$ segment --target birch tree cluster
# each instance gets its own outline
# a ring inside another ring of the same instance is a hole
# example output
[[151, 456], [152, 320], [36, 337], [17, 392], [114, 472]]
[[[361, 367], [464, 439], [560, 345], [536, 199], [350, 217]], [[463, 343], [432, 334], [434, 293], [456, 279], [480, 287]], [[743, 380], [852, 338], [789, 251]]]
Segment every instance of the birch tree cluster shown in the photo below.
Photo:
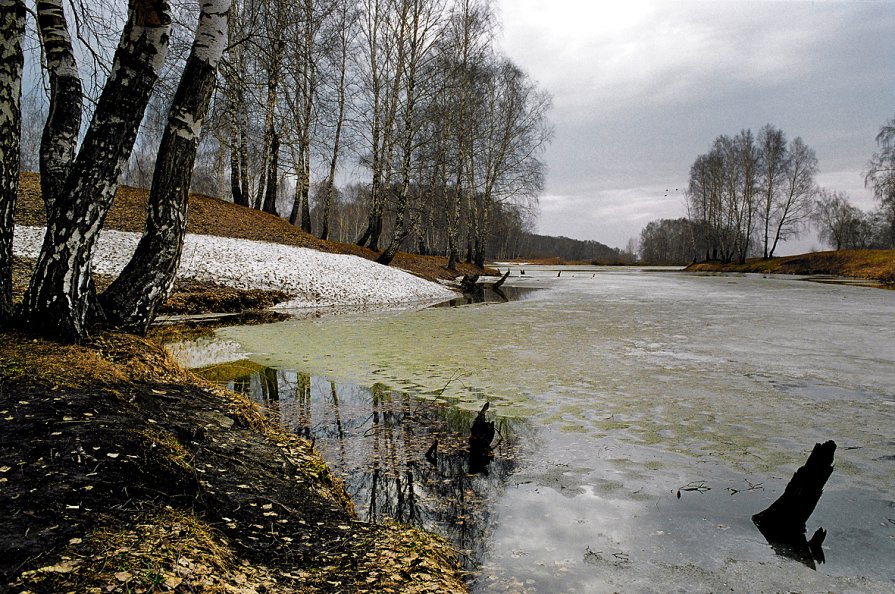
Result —
[[815, 152], [799, 137], [787, 142], [785, 133], [769, 124], [760, 129], [756, 135], [748, 128], [733, 136], [723, 135], [716, 138], [708, 152], [697, 157], [690, 169], [689, 183], [686, 195], [688, 215], [697, 228], [693, 241], [705, 252], [694, 257], [725, 262], [743, 261], [752, 254], [772, 257], [780, 242], [798, 235], [810, 220], [817, 189], [815, 179], [818, 169]]
[[836, 249], [895, 249], [895, 116], [882, 125], [876, 139], [878, 149], [868, 161], [865, 171], [865, 183], [873, 192], [878, 204], [876, 210], [864, 211], [853, 204], [847, 193], [841, 191], [821, 190], [818, 195], [813, 216], [821, 240]]
[[656, 264], [685, 264], [699, 260], [742, 261], [748, 256], [773, 257], [781, 241], [796, 237], [813, 225], [821, 242], [835, 249], [890, 249], [895, 247], [895, 117], [881, 127], [876, 139], [878, 149], [868, 162], [864, 172], [866, 185], [872, 189], [879, 205], [877, 209], [866, 212], [857, 207], [845, 191], [818, 187], [815, 181], [818, 169], [815, 153], [800, 137], [787, 142], [784, 132], [770, 125], [765, 126], [756, 134], [746, 129], [732, 137], [724, 135], [717, 137], [708, 153], [698, 156], [691, 167], [687, 197], [688, 218], [651, 221], [642, 231], [640, 237], [640, 260]]
[[531, 78], [502, 53], [494, 41], [498, 24], [490, 3], [479, 0], [233, 0], [230, 49], [225, 54], [212, 131], [205, 145], [213, 147], [196, 171], [214, 182], [206, 189], [239, 204], [283, 216], [293, 224], [324, 239], [353, 242], [380, 252], [379, 261], [388, 265], [398, 250], [450, 256], [450, 269], [462, 258], [483, 265], [494, 231], [520, 219], [536, 207], [544, 176], [543, 152], [552, 134], [547, 119], [550, 99]]
[[[168, 57], [175, 12], [166, 0], [134, 0], [128, 1], [116, 42], [104, 64], [101, 43], [94, 47], [80, 25], [94, 18], [90, 10], [108, 8], [104, 16], [113, 22], [115, 4], [39, 0], [29, 6], [22, 0], [0, 0], [0, 161], [0, 328], [16, 322], [44, 335], [74, 341], [83, 339], [91, 326], [102, 324], [144, 333], [172, 286], [182, 249], [189, 185], [203, 124], [208, 112], [220, 60], [227, 43], [229, 0], [203, 0], [186, 13], [192, 23], [188, 54], [179, 66], [181, 73], [169, 105], [152, 175], [146, 229], [131, 262], [108, 290], [98, 295], [92, 279], [91, 261], [99, 234], [136, 140], [138, 130]], [[23, 302], [14, 308], [11, 291], [12, 248], [19, 177], [26, 14], [32, 14], [40, 46], [41, 66], [48, 93], [48, 107], [40, 141], [38, 163], [47, 224], [43, 243]], [[85, 60], [103, 65], [101, 76], [85, 76]], [[96, 82], [97, 97], [88, 93]], [[92, 35], [94, 40], [106, 37], [105, 33]]]
[[[379, 252], [379, 262], [389, 264], [399, 249], [445, 254], [452, 269], [462, 257], [481, 265], [490, 246], [512, 244], [507, 237], [524, 229], [544, 181], [543, 153], [552, 133], [546, 118], [551, 99], [496, 47], [496, 16], [487, 0], [99, 0], [0, 0], [0, 327], [17, 321], [37, 332], [77, 342], [96, 324], [144, 332], [171, 290], [181, 254], [191, 187], [197, 186], [241, 205], [288, 217], [291, 223], [325, 238], [352, 233], [351, 240]], [[132, 262], [102, 295], [93, 286], [90, 264], [96, 241], [122, 176], [150, 187], [145, 230]], [[39, 169], [48, 223], [45, 240], [23, 302], [14, 308], [11, 291], [12, 241], [19, 172], [22, 165]], [[26, 54], [37, 60], [39, 76], [28, 78]], [[23, 82], [44, 87], [42, 108], [32, 88], [23, 93]], [[39, 142], [32, 128], [23, 132], [23, 122], [42, 122]], [[36, 51], [27, 51], [30, 30]]]

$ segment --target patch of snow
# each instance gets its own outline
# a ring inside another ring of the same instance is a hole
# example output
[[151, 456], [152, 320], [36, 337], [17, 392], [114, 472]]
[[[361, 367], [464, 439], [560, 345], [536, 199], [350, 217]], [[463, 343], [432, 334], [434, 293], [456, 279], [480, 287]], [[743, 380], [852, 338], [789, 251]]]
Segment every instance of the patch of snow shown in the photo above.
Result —
[[[357, 256], [325, 253], [310, 249], [265, 242], [187, 233], [177, 278], [213, 282], [234, 288], [280, 290], [296, 297], [277, 308], [327, 307], [341, 305], [387, 305], [452, 299], [455, 293], [436, 283], [421, 279], [399, 269], [384, 266]], [[93, 271], [116, 277], [130, 260], [140, 238], [139, 234], [104, 229], [98, 239], [93, 260]], [[45, 231], [43, 227], [15, 226], [14, 253], [18, 256], [36, 259], [40, 251]]]

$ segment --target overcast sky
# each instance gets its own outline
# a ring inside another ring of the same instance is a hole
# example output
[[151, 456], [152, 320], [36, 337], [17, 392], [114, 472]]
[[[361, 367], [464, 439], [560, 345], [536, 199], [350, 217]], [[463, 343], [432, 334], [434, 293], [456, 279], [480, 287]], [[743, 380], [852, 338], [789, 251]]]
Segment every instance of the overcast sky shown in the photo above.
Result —
[[[505, 52], [554, 96], [551, 118], [556, 134], [546, 156], [549, 171], [541, 204], [539, 233], [595, 240], [622, 249], [650, 220], [685, 216], [684, 196], [690, 165], [699, 154], [707, 152], [715, 137], [770, 123], [783, 130], [789, 139], [800, 136], [818, 153], [820, 185], [848, 192], [858, 207], [874, 208], [872, 194], [864, 188], [861, 171], [876, 147], [875, 138], [881, 125], [895, 114], [895, 0], [823, 2], [687, 1], [497, 0]], [[812, 233], [777, 253], [803, 252], [819, 244]]]

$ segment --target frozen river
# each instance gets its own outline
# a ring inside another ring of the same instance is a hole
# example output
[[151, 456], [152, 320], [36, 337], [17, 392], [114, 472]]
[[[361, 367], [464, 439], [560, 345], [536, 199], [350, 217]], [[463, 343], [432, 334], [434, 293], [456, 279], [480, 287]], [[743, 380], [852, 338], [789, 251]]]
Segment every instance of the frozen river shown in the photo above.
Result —
[[[465, 565], [476, 572], [470, 587], [477, 592], [730, 591], [893, 591], [895, 580], [895, 292], [757, 276], [700, 276], [649, 270], [527, 266], [523, 277], [517, 268], [507, 284], [540, 289], [506, 304], [309, 316], [272, 325], [223, 329], [212, 340], [178, 349], [182, 357], [218, 350], [244, 355], [248, 362], [210, 367], [208, 375], [263, 402], [287, 427], [310, 437], [346, 481], [361, 515], [374, 521], [390, 518], [417, 523], [445, 534], [464, 552]], [[751, 522], [751, 515], [773, 503], [816, 442], [837, 442], [835, 469], [808, 525], [809, 537], [818, 526], [827, 529], [823, 563], [804, 554], [772, 548]], [[500, 433], [492, 462], [470, 466], [463, 450], [471, 416], [487, 399], [497, 416]], [[438, 439], [438, 452], [424, 453]]]

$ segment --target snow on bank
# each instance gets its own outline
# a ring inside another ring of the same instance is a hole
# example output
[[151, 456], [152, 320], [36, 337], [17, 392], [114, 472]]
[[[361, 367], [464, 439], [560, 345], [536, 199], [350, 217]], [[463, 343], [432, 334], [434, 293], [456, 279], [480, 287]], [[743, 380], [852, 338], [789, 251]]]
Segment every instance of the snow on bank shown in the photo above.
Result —
[[[178, 275], [182, 279], [213, 282], [240, 289], [275, 289], [296, 295], [294, 299], [277, 307], [284, 308], [319, 307], [339, 305], [381, 305], [450, 299], [456, 295], [445, 287], [391, 267], [383, 266], [357, 256], [325, 253], [310, 249], [271, 243], [205, 235], [187, 234]], [[99, 238], [93, 262], [94, 272], [117, 276], [134, 253], [140, 234], [104, 229]], [[45, 228], [16, 226], [14, 241], [14, 255], [37, 259], [43, 238]]]

